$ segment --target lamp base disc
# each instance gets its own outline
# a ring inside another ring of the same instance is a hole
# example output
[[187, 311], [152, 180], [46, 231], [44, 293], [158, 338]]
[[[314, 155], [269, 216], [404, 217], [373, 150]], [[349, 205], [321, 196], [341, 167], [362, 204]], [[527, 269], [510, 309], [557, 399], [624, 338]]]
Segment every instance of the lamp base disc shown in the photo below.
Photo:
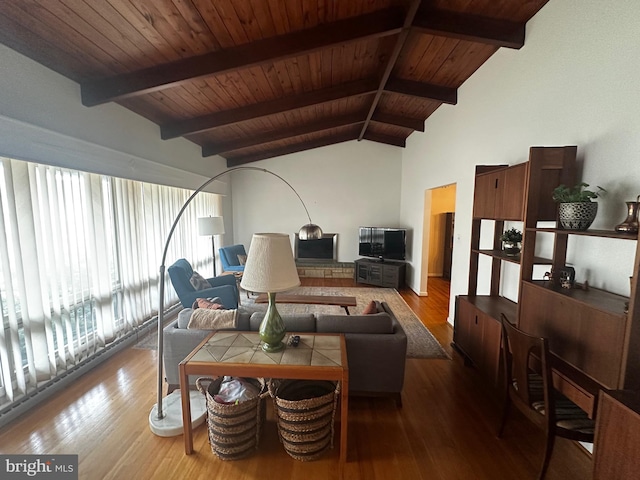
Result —
[[285, 345], [281, 341], [276, 344], [271, 344], [263, 343], [262, 348], [265, 352], [271, 353], [278, 352], [284, 349]]
[[[183, 426], [181, 396], [180, 390], [175, 390], [163, 399], [163, 410], [164, 418], [157, 418], [158, 404], [154, 405], [149, 415], [149, 426], [153, 434], [163, 437], [168, 437], [177, 436], [183, 434]], [[205, 395], [197, 391], [190, 391], [190, 401], [192, 429], [204, 423], [207, 412]]]

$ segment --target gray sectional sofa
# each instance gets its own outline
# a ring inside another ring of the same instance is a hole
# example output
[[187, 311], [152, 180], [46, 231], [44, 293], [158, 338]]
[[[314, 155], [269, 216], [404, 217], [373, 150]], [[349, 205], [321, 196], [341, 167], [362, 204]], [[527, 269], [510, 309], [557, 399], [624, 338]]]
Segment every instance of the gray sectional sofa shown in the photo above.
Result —
[[[401, 392], [403, 387], [407, 346], [407, 337], [402, 327], [386, 303], [377, 303], [378, 313], [366, 315], [333, 315], [323, 314], [281, 315], [289, 332], [345, 333], [349, 372], [349, 387], [350, 395], [391, 395], [396, 399], [397, 405], [401, 405]], [[179, 387], [178, 364], [212, 331], [186, 329], [192, 309], [185, 309], [180, 312], [179, 317], [164, 328], [164, 359], [166, 380], [169, 385], [169, 391]], [[258, 312], [251, 314], [240, 308], [238, 318], [238, 331], [257, 331], [264, 315]], [[196, 377], [191, 377], [189, 382], [194, 384]]]

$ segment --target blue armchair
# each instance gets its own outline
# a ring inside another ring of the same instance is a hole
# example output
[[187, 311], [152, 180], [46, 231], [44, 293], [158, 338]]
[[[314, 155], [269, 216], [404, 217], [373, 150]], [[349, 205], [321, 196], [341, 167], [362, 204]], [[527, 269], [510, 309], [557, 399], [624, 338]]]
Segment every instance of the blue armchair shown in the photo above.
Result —
[[202, 290], [195, 290], [190, 281], [193, 274], [193, 270], [189, 262], [185, 259], [179, 259], [167, 269], [173, 286], [177, 293], [184, 308], [191, 308], [196, 298], [204, 298], [219, 297], [226, 308], [233, 309], [238, 309], [239, 292], [234, 275], [225, 275], [213, 278], [207, 279], [212, 287]]
[[221, 262], [223, 267], [223, 271], [244, 272], [244, 265], [241, 265], [237, 255], [244, 255], [246, 258], [246, 253], [244, 245], [240, 244], [236, 244], [238, 245], [233, 245], [219, 248], [219, 254]]

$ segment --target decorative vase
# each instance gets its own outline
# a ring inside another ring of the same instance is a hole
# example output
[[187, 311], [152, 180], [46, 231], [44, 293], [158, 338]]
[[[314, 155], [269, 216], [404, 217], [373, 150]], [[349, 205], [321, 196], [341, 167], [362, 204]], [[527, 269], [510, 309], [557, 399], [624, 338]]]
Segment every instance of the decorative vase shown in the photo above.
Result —
[[267, 310], [259, 328], [259, 337], [263, 342], [262, 349], [269, 353], [281, 351], [285, 346], [282, 340], [286, 334], [286, 327], [276, 307], [276, 293], [267, 293], [269, 302]]
[[594, 220], [596, 216], [598, 207], [598, 203], [594, 202], [571, 202], [569, 203], [560, 203], [558, 212], [559, 216], [559, 220], [562, 228], [569, 230], [587, 230]]
[[520, 242], [514, 242], [504, 241], [503, 244], [503, 250], [507, 256], [516, 256], [520, 254], [521, 250], [521, 246]]
[[637, 233], [639, 230], [638, 213], [640, 206], [640, 202], [631, 201], [626, 202], [628, 212], [627, 217], [625, 221], [615, 227], [615, 230], [619, 232], [632, 233]]

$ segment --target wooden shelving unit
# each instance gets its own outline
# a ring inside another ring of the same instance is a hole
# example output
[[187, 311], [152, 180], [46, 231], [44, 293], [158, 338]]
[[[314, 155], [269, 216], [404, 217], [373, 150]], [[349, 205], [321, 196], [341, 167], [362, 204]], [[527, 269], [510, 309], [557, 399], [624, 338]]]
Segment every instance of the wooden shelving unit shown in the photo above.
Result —
[[[464, 354], [467, 362], [476, 365], [484, 375], [493, 380], [499, 378], [499, 363], [486, 360], [496, 358], [500, 348], [500, 317], [502, 313], [528, 333], [548, 338], [554, 361], [554, 381], [557, 387], [593, 416], [597, 408], [597, 397], [600, 389], [625, 389], [640, 390], [640, 302], [637, 281], [639, 273], [640, 247], [636, 246], [636, 256], [629, 260], [633, 265], [633, 279], [630, 298], [595, 288], [562, 288], [558, 279], [544, 280], [533, 278], [534, 265], [551, 265], [550, 271], [558, 271], [566, 265], [569, 236], [587, 236], [619, 241], [638, 241], [638, 235], [605, 230], [575, 231], [539, 226], [540, 222], [556, 222], [556, 206], [552, 201], [552, 191], [558, 184], [575, 184], [576, 147], [531, 147], [528, 162], [511, 167], [477, 167], [471, 244], [468, 295], [457, 297], [454, 336], [455, 347]], [[499, 237], [507, 220], [523, 221], [524, 237], [520, 257], [509, 257], [501, 251]], [[519, 265], [520, 274], [517, 303], [501, 297], [500, 277], [503, 261]], [[489, 295], [477, 295], [480, 255], [491, 258], [491, 282]], [[553, 236], [553, 256], [549, 260], [535, 255], [539, 235]], [[493, 248], [479, 249], [482, 229], [487, 227], [483, 220], [493, 220]], [[501, 207], [507, 200], [511, 204], [509, 210]]]

